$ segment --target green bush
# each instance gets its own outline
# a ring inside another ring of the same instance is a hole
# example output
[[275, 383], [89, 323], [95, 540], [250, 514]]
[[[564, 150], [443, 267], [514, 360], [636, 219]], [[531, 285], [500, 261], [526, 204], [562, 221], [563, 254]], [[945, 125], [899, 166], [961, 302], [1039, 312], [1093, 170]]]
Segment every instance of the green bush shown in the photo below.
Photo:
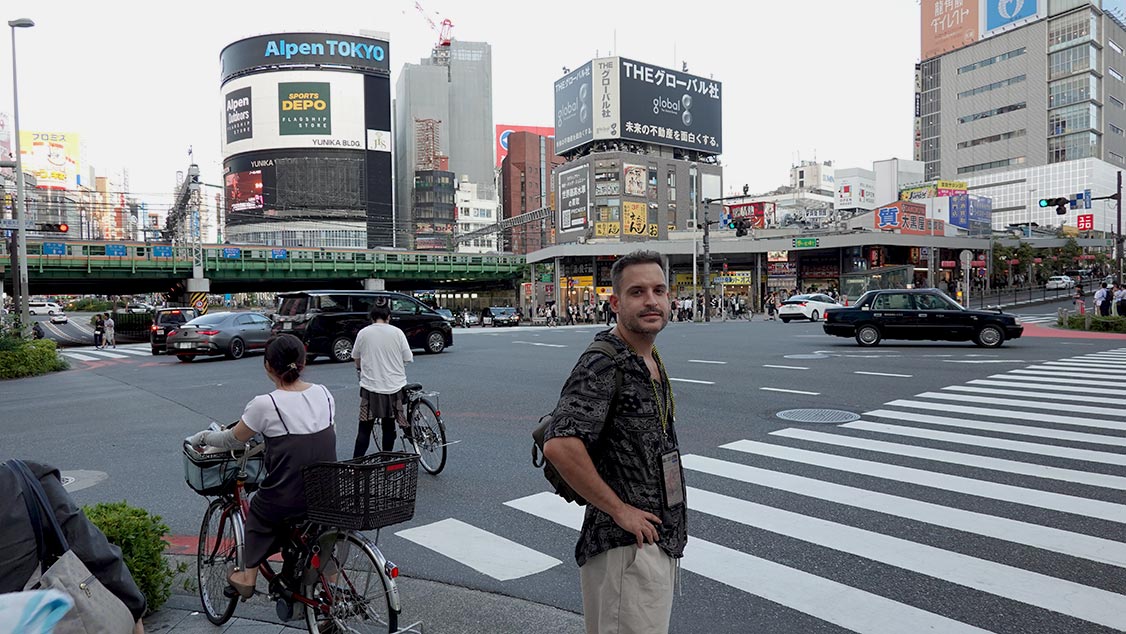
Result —
[[176, 572], [162, 554], [168, 544], [163, 538], [170, 531], [160, 516], [152, 515], [143, 509], [132, 507], [123, 501], [115, 503], [103, 503], [82, 508], [86, 515], [106, 536], [108, 541], [121, 549], [124, 561], [139, 588], [146, 598], [148, 613], [158, 611], [170, 597], [173, 578]]
[[[1090, 315], [1090, 331], [1095, 332], [1126, 333], [1126, 317], [1109, 317]], [[1081, 330], [1087, 330], [1086, 325], [1087, 316], [1083, 315], [1069, 315], [1066, 327], [1070, 329]]]
[[64, 308], [65, 311], [81, 312], [107, 312], [111, 310], [112, 306], [110, 302], [93, 298], [83, 298], [74, 302], [68, 303]]
[[26, 341], [10, 337], [0, 338], [0, 379], [8, 379], [39, 375], [67, 369], [68, 365], [56, 354], [56, 343], [52, 340], [46, 339]]

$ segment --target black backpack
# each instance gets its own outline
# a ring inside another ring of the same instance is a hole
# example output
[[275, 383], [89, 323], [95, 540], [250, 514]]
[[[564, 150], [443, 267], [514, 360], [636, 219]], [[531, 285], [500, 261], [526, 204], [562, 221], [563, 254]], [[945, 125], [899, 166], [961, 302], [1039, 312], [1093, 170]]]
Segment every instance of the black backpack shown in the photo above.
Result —
[[[553, 421], [553, 412], [542, 416], [538, 425], [533, 431], [532, 463], [535, 468], [542, 468], [544, 476], [554, 489], [555, 493], [563, 498], [568, 502], [573, 502], [581, 506], [585, 506], [589, 503], [571, 487], [562, 476], [543, 454], [544, 437], [547, 429]], [[622, 371], [615, 361], [615, 386], [608, 409], [606, 421], [600, 434], [597, 445], [601, 446], [605, 438], [614, 413], [615, 404], [621, 390], [623, 379]], [[604, 341], [593, 341], [584, 353], [594, 352], [602, 354], [613, 359], [617, 352], [613, 345]]]

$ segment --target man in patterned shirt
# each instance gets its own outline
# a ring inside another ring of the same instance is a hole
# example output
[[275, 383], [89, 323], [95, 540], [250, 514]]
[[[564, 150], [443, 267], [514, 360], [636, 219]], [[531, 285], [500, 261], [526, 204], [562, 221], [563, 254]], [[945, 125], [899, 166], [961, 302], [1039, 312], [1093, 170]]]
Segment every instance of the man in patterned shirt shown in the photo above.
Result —
[[[567, 380], [545, 436], [544, 454], [575, 490], [589, 502], [576, 549], [587, 634], [662, 634], [668, 632], [677, 564], [687, 540], [685, 492], [674, 425], [675, 405], [669, 379], [653, 341], [667, 324], [670, 310], [666, 272], [660, 255], [651, 251], [636, 251], [616, 261], [611, 272], [613, 291], [610, 303], [619, 320], [613, 329], [597, 334], [596, 340], [610, 343], [616, 352], [613, 358], [597, 352], [583, 353]], [[616, 369], [621, 371], [621, 388], [615, 397]]]

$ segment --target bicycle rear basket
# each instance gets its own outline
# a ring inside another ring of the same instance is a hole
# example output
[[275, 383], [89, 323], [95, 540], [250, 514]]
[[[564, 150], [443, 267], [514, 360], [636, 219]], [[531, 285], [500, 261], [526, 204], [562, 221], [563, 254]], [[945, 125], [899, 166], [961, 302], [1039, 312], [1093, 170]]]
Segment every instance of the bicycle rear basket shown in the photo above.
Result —
[[393, 452], [379, 452], [351, 460], [331, 463], [323, 462], [305, 466], [302, 470], [308, 519], [325, 525], [354, 530], [370, 530], [410, 520], [414, 515], [418, 470], [418, 458], [416, 454]]

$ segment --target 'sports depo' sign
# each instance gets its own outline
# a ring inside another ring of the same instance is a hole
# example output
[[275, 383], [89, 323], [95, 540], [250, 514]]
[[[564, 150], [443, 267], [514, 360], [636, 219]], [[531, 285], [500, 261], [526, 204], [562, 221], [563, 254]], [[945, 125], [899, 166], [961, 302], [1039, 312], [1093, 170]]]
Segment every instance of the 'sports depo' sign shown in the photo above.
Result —
[[326, 82], [279, 82], [278, 87], [279, 117], [279, 134], [284, 135], [328, 135], [332, 134], [331, 123], [331, 111], [330, 84]]
[[328, 102], [321, 98], [319, 93], [315, 92], [307, 92], [305, 93], [290, 93], [287, 98], [281, 101], [281, 106], [283, 111], [306, 111], [310, 110], [319, 111], [325, 111], [328, 107]]

